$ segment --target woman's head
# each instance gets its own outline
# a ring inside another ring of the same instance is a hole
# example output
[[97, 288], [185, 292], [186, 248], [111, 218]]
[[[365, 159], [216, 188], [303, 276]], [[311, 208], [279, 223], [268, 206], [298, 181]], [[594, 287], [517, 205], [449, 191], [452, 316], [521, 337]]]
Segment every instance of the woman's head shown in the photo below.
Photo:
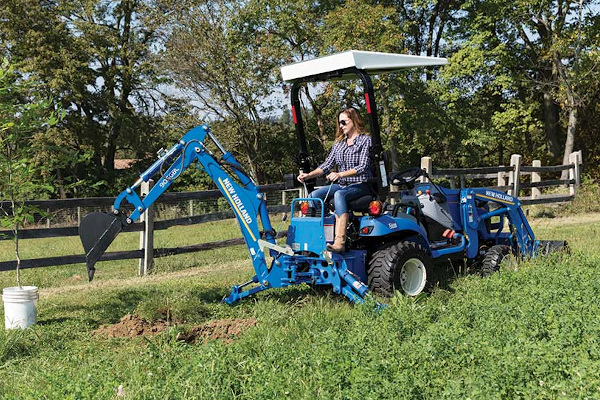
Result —
[[340, 111], [337, 115], [336, 132], [335, 137], [335, 141], [340, 141], [344, 139], [347, 135], [351, 133], [355, 130], [359, 133], [366, 133], [365, 130], [364, 124], [359, 113], [357, 109], [353, 107], [349, 107]]

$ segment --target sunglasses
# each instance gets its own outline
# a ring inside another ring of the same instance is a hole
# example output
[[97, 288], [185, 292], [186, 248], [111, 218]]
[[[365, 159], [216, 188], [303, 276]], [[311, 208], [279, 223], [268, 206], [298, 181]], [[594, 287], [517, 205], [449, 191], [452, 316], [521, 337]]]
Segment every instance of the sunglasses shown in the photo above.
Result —
[[349, 121], [347, 120], [340, 120], [339, 123], [339, 125], [344, 126], [346, 126], [347, 125]]

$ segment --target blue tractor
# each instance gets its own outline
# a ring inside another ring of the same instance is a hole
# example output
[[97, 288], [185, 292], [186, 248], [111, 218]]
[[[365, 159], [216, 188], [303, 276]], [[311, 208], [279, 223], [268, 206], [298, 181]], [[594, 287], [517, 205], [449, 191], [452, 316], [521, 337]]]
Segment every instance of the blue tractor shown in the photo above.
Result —
[[[388, 176], [381, 139], [371, 75], [407, 68], [443, 65], [447, 60], [440, 58], [356, 51], [350, 51], [282, 67], [284, 81], [291, 83], [292, 114], [300, 150], [297, 160], [300, 172], [309, 172], [312, 168], [300, 107], [299, 91], [306, 83], [357, 78], [364, 86], [366, 107], [372, 141], [371, 154], [375, 177], [373, 194], [354, 200], [349, 204], [352, 214], [345, 251], [338, 253], [328, 251], [326, 245], [332, 242], [335, 222], [331, 202], [303, 197], [292, 200], [291, 219], [285, 244], [278, 244], [267, 210], [265, 197], [232, 154], [222, 147], [206, 125], [194, 128], [169, 150], [161, 153], [155, 163], [142, 173], [136, 183], [126, 189], [115, 199], [113, 214], [91, 213], [82, 220], [79, 231], [86, 255], [89, 280], [93, 279], [96, 263], [120, 231], [127, 230], [190, 164], [195, 164], [212, 178], [234, 211], [256, 273], [252, 280], [233, 287], [224, 301], [231, 304], [245, 297], [267, 289], [303, 284], [328, 286], [353, 302], [362, 302], [370, 291], [389, 297], [397, 290], [414, 297], [436, 282], [435, 266], [447, 261], [459, 261], [477, 265], [483, 275], [497, 271], [505, 256], [534, 257], [539, 253], [564, 246], [564, 242], [542, 242], [536, 239], [517, 198], [498, 191], [484, 188], [446, 189], [434, 184], [421, 168], [413, 168]], [[135, 192], [136, 188], [157, 174], [161, 174], [155, 185], [143, 199]], [[390, 197], [390, 184], [400, 188], [399, 194]], [[127, 214], [122, 207], [126, 202], [134, 206], [133, 212]], [[208, 142], [213, 142], [219, 154], [209, 151]], [[291, 175], [286, 177], [293, 187], [297, 180]], [[314, 187], [315, 182], [309, 182], [304, 195]]]

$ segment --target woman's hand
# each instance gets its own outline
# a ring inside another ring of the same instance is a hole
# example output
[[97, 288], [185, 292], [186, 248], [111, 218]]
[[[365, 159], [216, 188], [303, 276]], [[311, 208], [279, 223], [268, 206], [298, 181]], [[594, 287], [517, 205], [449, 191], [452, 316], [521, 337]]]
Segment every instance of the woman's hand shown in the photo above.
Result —
[[342, 178], [342, 174], [338, 172], [330, 172], [332, 173], [328, 174], [326, 178], [330, 181], [332, 182], [336, 182], [338, 179]]
[[310, 177], [309, 173], [302, 173], [298, 175], [297, 180], [302, 183], [304, 183], [305, 180], [310, 178]]

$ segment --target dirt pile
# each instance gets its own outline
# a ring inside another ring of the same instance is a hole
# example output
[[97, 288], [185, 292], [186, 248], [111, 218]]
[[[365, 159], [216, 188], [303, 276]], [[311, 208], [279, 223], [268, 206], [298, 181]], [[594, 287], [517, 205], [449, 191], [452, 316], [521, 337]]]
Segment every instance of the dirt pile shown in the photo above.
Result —
[[[204, 343], [211, 340], [221, 340], [226, 343], [231, 343], [235, 338], [240, 336], [244, 331], [251, 327], [256, 326], [258, 321], [252, 317], [248, 319], [225, 319], [210, 321], [202, 325], [198, 325], [178, 334], [177, 339], [190, 343], [195, 343], [199, 342]], [[128, 337], [133, 338], [139, 336], [154, 335], [163, 331], [173, 325], [167, 321], [158, 321], [151, 323], [135, 315], [127, 314], [118, 323], [111, 325], [103, 325], [91, 333], [95, 336], [106, 338], [121, 338]]]
[[154, 335], [166, 329], [172, 325], [165, 321], [157, 321], [153, 323], [147, 321], [135, 315], [127, 314], [117, 323], [112, 325], [102, 325], [96, 330], [92, 332], [93, 335], [102, 337], [113, 338], [131, 337], [132, 338], [139, 336]]

